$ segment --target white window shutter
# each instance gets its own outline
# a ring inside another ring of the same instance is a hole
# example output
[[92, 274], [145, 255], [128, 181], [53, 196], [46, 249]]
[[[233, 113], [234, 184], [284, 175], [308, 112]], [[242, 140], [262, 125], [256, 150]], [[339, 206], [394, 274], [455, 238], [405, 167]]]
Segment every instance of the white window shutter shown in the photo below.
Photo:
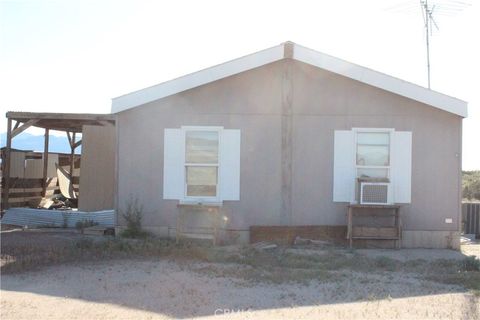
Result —
[[185, 178], [184, 162], [185, 156], [185, 138], [184, 131], [180, 129], [165, 129], [164, 138], [164, 160], [163, 183], [163, 199], [175, 199], [180, 200], [184, 198]]
[[240, 130], [233, 130], [229, 129], [227, 130], [223, 130], [220, 141], [220, 167], [219, 171], [220, 197], [221, 200], [240, 200], [240, 151], [241, 137]]
[[412, 132], [407, 132], [395, 131], [393, 134], [392, 145], [391, 178], [393, 186], [394, 198], [394, 202], [399, 203], [411, 203], [411, 187], [412, 153]]
[[356, 152], [354, 135], [353, 131], [336, 130], [334, 133], [334, 172], [333, 195], [333, 202], [348, 202], [350, 203], [355, 201], [355, 160]]

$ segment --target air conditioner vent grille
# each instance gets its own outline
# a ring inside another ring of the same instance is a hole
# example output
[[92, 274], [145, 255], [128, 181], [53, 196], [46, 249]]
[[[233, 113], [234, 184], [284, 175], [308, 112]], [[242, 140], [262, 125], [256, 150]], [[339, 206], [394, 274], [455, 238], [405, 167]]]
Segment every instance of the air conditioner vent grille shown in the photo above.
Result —
[[388, 183], [361, 183], [361, 204], [388, 204]]

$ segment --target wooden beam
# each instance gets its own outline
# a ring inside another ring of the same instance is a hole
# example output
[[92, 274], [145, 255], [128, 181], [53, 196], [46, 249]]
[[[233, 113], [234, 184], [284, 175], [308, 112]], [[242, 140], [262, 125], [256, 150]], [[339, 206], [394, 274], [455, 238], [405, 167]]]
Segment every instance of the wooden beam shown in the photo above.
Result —
[[44, 145], [43, 162], [43, 178], [42, 182], [43, 186], [42, 195], [44, 196], [46, 195], [47, 187], [47, 178], [48, 166], [49, 146], [49, 129], [45, 129]]
[[4, 181], [5, 185], [3, 186], [4, 192], [3, 196], [2, 211], [9, 208], [9, 200], [10, 178], [10, 171], [11, 155], [12, 125], [12, 119], [7, 119], [7, 135], [6, 139], [5, 158], [5, 163], [3, 175], [4, 177]]
[[72, 139], [71, 135], [69, 131], [66, 131], [67, 136], [69, 143], [71, 149], [73, 144], [72, 142]]
[[82, 120], [105, 121], [114, 121], [116, 116], [113, 114], [97, 114], [75, 113], [49, 113], [43, 112], [39, 113], [31, 112], [14, 112], [10, 111], [6, 113], [6, 117], [12, 119], [16, 120], [23, 119], [41, 119], [64, 120]]
[[70, 163], [70, 176], [73, 180], [74, 159], [74, 154], [75, 148], [74, 148], [76, 136], [76, 134], [77, 133], [73, 132], [71, 140], [71, 146]]
[[103, 126], [110, 126], [110, 127], [115, 125], [114, 121], [98, 121], [96, 122]]
[[26, 122], [21, 126], [16, 128], [12, 131], [11, 136], [12, 138], [16, 136], [31, 126], [37, 123], [39, 121], [35, 119], [31, 119]]
[[19, 126], [21, 122], [20, 121], [16, 121], [15, 125], [13, 130], [17, 129]]
[[32, 120], [36, 120], [38, 122], [34, 125], [41, 128], [47, 128], [51, 130], [67, 131], [81, 133], [84, 125], [105, 126], [115, 126], [116, 115], [110, 114], [102, 114], [58, 113], [41, 113], [19, 112], [7, 112], [6, 117], [13, 120], [17, 121], [16, 125], [14, 129], [19, 129], [18, 126], [22, 123]]
[[78, 141], [73, 144], [73, 148], [75, 149], [81, 145], [82, 144], [82, 140], [80, 140]]

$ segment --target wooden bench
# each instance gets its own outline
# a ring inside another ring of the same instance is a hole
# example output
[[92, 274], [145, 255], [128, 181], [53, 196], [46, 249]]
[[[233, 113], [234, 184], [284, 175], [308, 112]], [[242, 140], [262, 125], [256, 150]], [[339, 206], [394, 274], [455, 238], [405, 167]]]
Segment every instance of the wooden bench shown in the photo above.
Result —
[[[353, 240], [357, 239], [366, 240], [394, 240], [397, 248], [401, 248], [401, 240], [402, 232], [401, 228], [400, 207], [399, 205], [372, 205], [352, 204], [348, 206], [347, 221], [347, 238], [350, 248], [353, 246]], [[394, 225], [392, 226], [379, 227], [365, 226], [354, 226], [353, 219], [355, 216], [372, 217], [383, 217], [394, 216]]]

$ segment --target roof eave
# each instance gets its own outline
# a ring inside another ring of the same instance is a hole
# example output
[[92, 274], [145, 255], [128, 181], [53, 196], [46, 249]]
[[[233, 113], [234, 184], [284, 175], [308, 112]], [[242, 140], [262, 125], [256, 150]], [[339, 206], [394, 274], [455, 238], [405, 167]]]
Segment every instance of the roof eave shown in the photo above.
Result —
[[291, 58], [320, 68], [370, 85], [405, 97], [457, 115], [461, 117], [468, 117], [467, 102], [379, 72], [346, 61], [290, 42], [267, 49], [215, 66], [165, 82], [160, 84], [117, 97], [112, 99], [112, 113], [117, 113], [181, 92], [252, 69], [287, 58]]
[[293, 58], [297, 60], [320, 68], [367, 84], [426, 104], [463, 117], [467, 117], [467, 102], [423, 87], [392, 76], [357, 65], [335, 57], [325, 54], [316, 51], [296, 44]]
[[280, 60], [284, 58], [284, 45], [279, 45], [246, 56], [190, 74], [168, 81], [118, 97], [112, 99], [112, 113], [117, 113], [134, 107], [140, 105], [157, 100], [170, 95], [190, 89], [243, 72]]

